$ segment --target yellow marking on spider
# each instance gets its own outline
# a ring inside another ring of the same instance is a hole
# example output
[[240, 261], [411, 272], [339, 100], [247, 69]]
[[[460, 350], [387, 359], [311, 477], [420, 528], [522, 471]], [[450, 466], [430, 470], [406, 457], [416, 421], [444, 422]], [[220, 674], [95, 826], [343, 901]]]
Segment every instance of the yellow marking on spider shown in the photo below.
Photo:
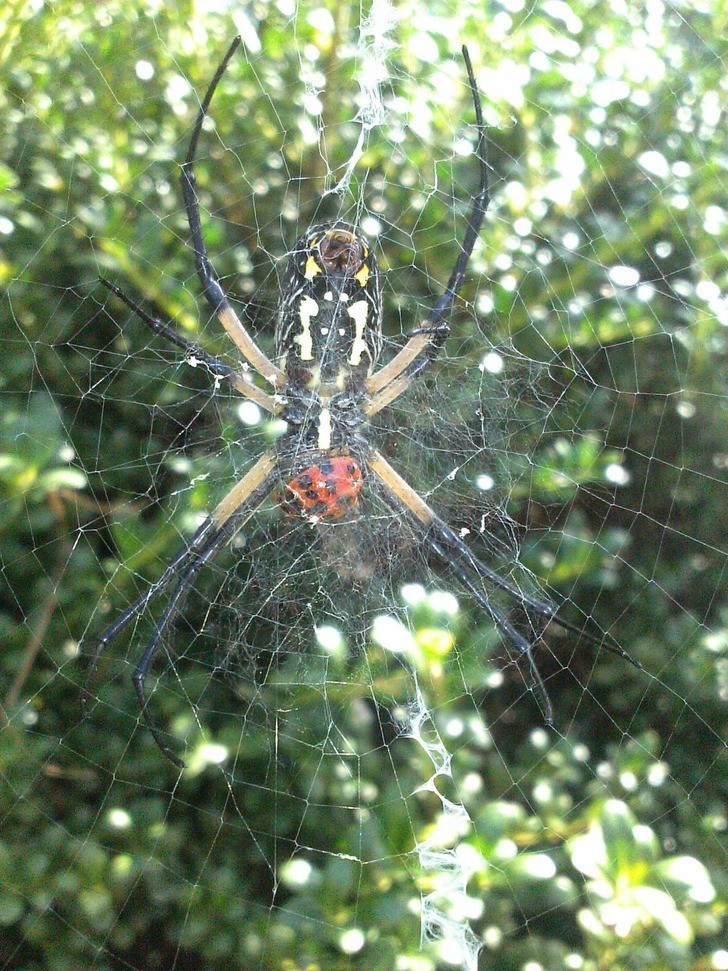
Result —
[[309, 389], [317, 389], [321, 383], [321, 371], [320, 362], [313, 361], [315, 362], [309, 367], [309, 378], [305, 383], [305, 387]]
[[368, 266], [365, 262], [355, 275], [354, 279], [355, 278], [363, 288], [367, 283], [370, 276], [370, 271]]
[[315, 257], [309, 256], [306, 262], [304, 275], [306, 279], [311, 280], [317, 275], [323, 272], [321, 268], [316, 261]]

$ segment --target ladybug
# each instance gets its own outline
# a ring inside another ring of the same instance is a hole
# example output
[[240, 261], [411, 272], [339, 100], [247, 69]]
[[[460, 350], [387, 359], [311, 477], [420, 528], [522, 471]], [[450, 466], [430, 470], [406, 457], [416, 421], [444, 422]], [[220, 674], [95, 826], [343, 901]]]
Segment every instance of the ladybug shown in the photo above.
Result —
[[288, 483], [278, 498], [283, 511], [289, 516], [302, 517], [316, 522], [326, 519], [339, 519], [356, 506], [362, 485], [362, 473], [359, 464], [349, 456], [338, 456], [324, 459], [304, 470]]

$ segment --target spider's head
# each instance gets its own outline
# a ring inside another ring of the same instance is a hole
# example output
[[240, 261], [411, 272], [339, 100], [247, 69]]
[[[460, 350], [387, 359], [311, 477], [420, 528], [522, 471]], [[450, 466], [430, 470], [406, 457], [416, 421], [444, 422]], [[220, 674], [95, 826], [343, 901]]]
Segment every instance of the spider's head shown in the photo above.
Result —
[[353, 227], [342, 222], [314, 225], [298, 239], [288, 261], [276, 332], [276, 345], [289, 377], [311, 387], [330, 385], [340, 390], [358, 374], [363, 379], [374, 367], [381, 348], [381, 289], [376, 258], [365, 238]]
[[369, 249], [365, 241], [357, 235], [353, 228], [333, 225], [329, 228], [321, 227], [312, 229], [302, 238], [304, 242], [303, 255], [307, 258], [303, 269], [305, 278], [313, 279], [321, 273], [328, 278], [337, 277], [353, 277], [362, 287], [366, 284], [370, 271], [367, 261]]

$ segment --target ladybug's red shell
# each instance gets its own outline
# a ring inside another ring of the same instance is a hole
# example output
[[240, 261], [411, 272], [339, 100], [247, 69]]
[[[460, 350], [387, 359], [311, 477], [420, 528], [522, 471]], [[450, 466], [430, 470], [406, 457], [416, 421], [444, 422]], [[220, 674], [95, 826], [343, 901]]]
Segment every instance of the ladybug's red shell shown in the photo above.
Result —
[[339, 519], [356, 506], [362, 483], [362, 473], [359, 464], [349, 456], [337, 456], [321, 460], [303, 471], [287, 484], [279, 497], [280, 504], [286, 514], [315, 520], [332, 519]]

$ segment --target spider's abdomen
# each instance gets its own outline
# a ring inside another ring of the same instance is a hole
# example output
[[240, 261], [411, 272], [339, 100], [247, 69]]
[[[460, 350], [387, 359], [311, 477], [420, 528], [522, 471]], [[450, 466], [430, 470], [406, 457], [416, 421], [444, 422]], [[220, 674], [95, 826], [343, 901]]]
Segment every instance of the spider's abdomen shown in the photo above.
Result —
[[276, 330], [276, 347], [289, 380], [309, 388], [330, 387], [341, 391], [353, 382], [362, 382], [374, 367], [381, 349], [381, 292], [376, 258], [363, 237], [351, 227], [341, 224], [327, 224], [312, 227], [297, 242], [288, 263]]
[[347, 455], [322, 459], [317, 463], [305, 469], [287, 484], [282, 492], [276, 497], [282, 509], [287, 515], [305, 518], [317, 521], [327, 519], [339, 519], [356, 506], [362, 485], [362, 471], [357, 461]]

